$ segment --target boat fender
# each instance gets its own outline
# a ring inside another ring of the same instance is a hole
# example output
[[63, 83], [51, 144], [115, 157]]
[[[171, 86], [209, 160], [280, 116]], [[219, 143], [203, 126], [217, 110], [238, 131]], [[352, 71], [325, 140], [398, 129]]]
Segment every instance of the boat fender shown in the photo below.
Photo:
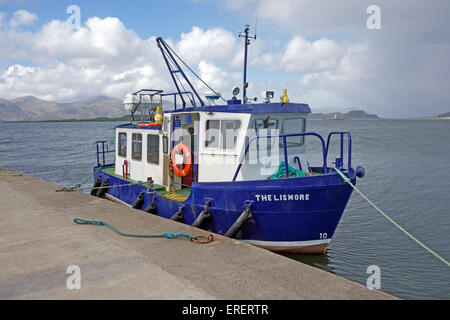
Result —
[[104, 196], [106, 193], [108, 189], [109, 184], [109, 180], [107, 178], [106, 181], [105, 179], [101, 185], [101, 188], [97, 190], [96, 196], [99, 197], [104, 197]]
[[176, 211], [170, 219], [171, 219], [171, 220], [180, 222], [184, 220], [184, 216], [183, 209], [184, 211], [184, 206], [180, 206], [177, 212]]
[[146, 207], [144, 211], [148, 213], [150, 213], [156, 215], [157, 213], [157, 207], [155, 202], [156, 198], [157, 197], [153, 197], [152, 202]]
[[211, 218], [211, 215], [209, 211], [203, 210], [197, 218], [192, 225], [193, 227], [197, 227], [199, 228], [204, 222], [205, 221]]
[[248, 206], [241, 214], [239, 217], [235, 222], [228, 230], [224, 235], [231, 238], [235, 236], [238, 231], [250, 220], [254, 217], [253, 216], [250, 210], [250, 206]]
[[210, 202], [209, 200], [206, 204], [205, 208], [195, 220], [192, 225], [193, 227], [197, 227], [200, 228], [203, 223], [207, 220], [211, 219], [212, 217], [210, 211]]
[[96, 195], [98, 191], [98, 189], [96, 188], [100, 187], [102, 182], [101, 177], [98, 177], [95, 181], [90, 193], [91, 196], [96, 196]]
[[142, 206], [144, 202], [144, 194], [142, 191], [136, 199], [132, 207], [135, 209], [141, 209]]
[[357, 166], [356, 169], [356, 176], [359, 178], [363, 178], [365, 175], [365, 169], [361, 166]]
[[[356, 173], [355, 168], [354, 170], [351, 166], [349, 169], [348, 167], [348, 171], [347, 174], [350, 180], [352, 180], [356, 178]], [[342, 171], [342, 168], [341, 169]]]

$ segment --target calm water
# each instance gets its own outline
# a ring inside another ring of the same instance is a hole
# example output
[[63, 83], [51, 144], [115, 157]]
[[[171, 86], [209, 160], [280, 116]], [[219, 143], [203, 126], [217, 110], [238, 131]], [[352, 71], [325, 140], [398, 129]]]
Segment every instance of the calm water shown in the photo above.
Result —
[[[312, 120], [309, 128], [323, 135], [335, 130], [351, 130], [353, 140], [352, 166], [361, 165], [366, 169], [366, 176], [357, 182], [359, 189], [407, 230], [446, 259], [450, 261], [450, 170], [448, 166], [450, 158], [450, 121], [440, 120], [409, 121], [405, 120], [344, 121]], [[381, 269], [381, 290], [405, 299], [450, 299], [450, 269], [398, 230], [361, 198], [358, 194], [354, 192], [333, 238], [326, 256], [288, 255], [290, 257], [366, 285], [366, 268], [371, 265], [378, 265]], [[35, 176], [63, 186], [71, 186], [90, 178], [95, 161], [95, 140], [113, 140], [115, 123], [0, 123], [0, 167], [14, 170]], [[309, 152], [318, 146], [311, 142]], [[83, 185], [88, 188], [92, 184], [91, 180]]]

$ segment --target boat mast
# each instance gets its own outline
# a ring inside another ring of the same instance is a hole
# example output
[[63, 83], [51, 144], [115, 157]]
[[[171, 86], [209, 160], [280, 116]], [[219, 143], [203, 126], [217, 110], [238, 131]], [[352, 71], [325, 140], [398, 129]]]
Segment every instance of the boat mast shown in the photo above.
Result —
[[247, 103], [246, 88], [247, 90], [248, 85], [247, 80], [246, 82], [247, 68], [247, 58], [248, 46], [250, 43], [250, 39], [252, 39], [256, 40], [256, 33], [255, 36], [249, 36], [249, 25], [245, 25], [245, 29], [244, 31], [245, 35], [240, 34], [239, 32], [239, 37], [244, 37], [245, 39], [245, 44], [244, 63], [244, 69], [243, 88], [243, 104]]

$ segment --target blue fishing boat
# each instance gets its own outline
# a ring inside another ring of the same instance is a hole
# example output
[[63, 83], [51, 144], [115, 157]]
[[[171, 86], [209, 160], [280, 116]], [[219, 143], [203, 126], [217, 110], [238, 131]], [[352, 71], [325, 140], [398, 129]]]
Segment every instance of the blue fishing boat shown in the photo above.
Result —
[[[325, 254], [353, 190], [327, 163], [331, 141], [339, 140], [338, 155], [333, 165], [346, 174], [353, 184], [365, 175], [362, 167], [353, 168], [351, 162], [351, 132], [331, 132], [326, 140], [319, 134], [308, 131], [310, 109], [307, 104], [290, 102], [285, 89], [279, 101], [274, 101], [274, 91], [264, 91], [262, 102], [247, 98], [246, 90], [247, 49], [251, 39], [248, 24], [241, 36], [245, 38], [244, 75], [242, 100], [237, 98], [241, 88], [233, 87], [232, 98], [225, 101], [222, 95], [203, 82], [211, 91], [201, 97], [181, 67], [182, 64], [197, 76], [161, 37], [156, 41], [176, 88], [175, 92], [168, 93], [155, 89], [143, 89], [125, 96], [124, 105], [131, 115], [132, 122], [116, 126], [114, 150], [107, 141], [97, 141], [97, 164], [94, 169], [94, 187], [90, 194], [117, 201], [150, 214], [178, 221], [274, 251]], [[316, 138], [320, 144], [319, 150], [306, 150], [306, 142]], [[311, 166], [309, 160], [310, 155], [320, 155], [320, 166]], [[344, 142], [347, 142], [348, 151], [344, 162]], [[220, 98], [224, 103], [217, 103]]]

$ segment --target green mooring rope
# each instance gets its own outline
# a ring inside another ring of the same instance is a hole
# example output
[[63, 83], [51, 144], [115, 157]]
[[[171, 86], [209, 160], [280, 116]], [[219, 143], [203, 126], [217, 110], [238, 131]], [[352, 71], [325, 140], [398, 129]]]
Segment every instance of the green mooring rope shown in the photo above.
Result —
[[64, 192], [70, 191], [74, 191], [78, 190], [81, 186], [93, 178], [91, 177], [93, 176], [89, 177], [85, 180], [82, 182], [71, 187], [64, 187], [61, 189], [56, 191], [59, 192], [66, 191]]
[[165, 232], [161, 234], [152, 235], [136, 234], [123, 233], [114, 227], [102, 221], [88, 220], [83, 219], [79, 218], [75, 218], [74, 221], [77, 224], [82, 225], [86, 225], [105, 226], [109, 228], [118, 234], [122, 236], [128, 237], [145, 238], [164, 238], [168, 239], [183, 238], [190, 240], [196, 240], [199, 238], [185, 233], [177, 233]]
[[350, 179], [343, 173], [338, 169], [334, 168], [335, 170], [343, 179], [346, 182], [356, 191], [370, 204], [389, 221], [400, 230], [417, 243], [449, 267], [450, 267], [450, 263], [416, 238], [396, 222], [378, 207], [359, 190], [356, 186], [352, 184]]

